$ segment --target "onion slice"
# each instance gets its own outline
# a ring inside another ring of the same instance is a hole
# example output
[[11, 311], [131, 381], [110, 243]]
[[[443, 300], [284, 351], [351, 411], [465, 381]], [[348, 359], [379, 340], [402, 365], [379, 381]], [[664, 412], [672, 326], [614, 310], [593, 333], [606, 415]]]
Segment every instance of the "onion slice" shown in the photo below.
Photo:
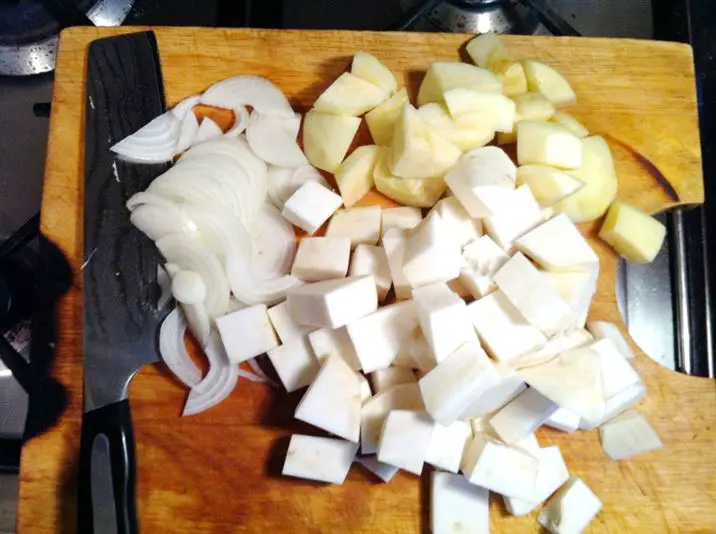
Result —
[[317, 169], [310, 165], [304, 165], [292, 169], [284, 167], [274, 166], [269, 167], [267, 176], [268, 194], [272, 202], [281, 210], [282, 210], [286, 201], [304, 184], [309, 181], [314, 181], [330, 189], [329, 184]]
[[121, 140], [110, 148], [111, 151], [128, 160], [147, 163], [159, 163], [171, 161], [175, 153], [180, 134], [182, 121], [173, 113], [169, 111], [157, 117], [131, 135]]
[[296, 240], [293, 226], [281, 214], [275, 207], [268, 204], [263, 204], [251, 235], [252, 249], [252, 267], [254, 275], [258, 278], [263, 279], [276, 278], [288, 274], [293, 263], [296, 250]]
[[281, 90], [269, 81], [259, 76], [243, 75], [229, 78], [216, 83], [209, 87], [201, 96], [200, 102], [204, 104], [231, 109], [235, 111], [242, 106], [250, 106], [259, 113], [272, 114], [289, 118], [294, 116], [293, 109]]
[[293, 115], [288, 120], [279, 116], [264, 114], [254, 111], [251, 115], [247, 129], [247, 140], [254, 153], [268, 163], [275, 165], [291, 168], [309, 164], [306, 157], [296, 142], [296, 138], [289, 133], [296, 121]]
[[200, 101], [200, 94], [195, 94], [187, 97], [182, 100], [178, 103], [170, 110], [179, 120], [183, 121], [188, 114], [188, 112], [194, 108]]
[[249, 260], [245, 257], [234, 254], [226, 259], [226, 274], [235, 297], [246, 304], [251, 305], [263, 303], [268, 305], [276, 303], [284, 299], [288, 290], [304, 283], [299, 279], [290, 275], [286, 275], [272, 279], [259, 279], [253, 275]]
[[250, 116], [249, 112], [245, 106], [239, 106], [233, 110], [235, 115], [235, 120], [233, 126], [223, 135], [230, 137], [236, 137], [245, 131], [248, 125]]
[[193, 235], [196, 231], [196, 227], [193, 222], [189, 219], [182, 209], [175, 204], [170, 202], [162, 207], [156, 204], [147, 204], [141, 205], [134, 209], [130, 216], [131, 223], [151, 239], [155, 241], [165, 236], [176, 234]]
[[195, 143], [199, 129], [199, 123], [194, 113], [192, 111], [191, 113], [187, 113], [182, 121], [180, 133], [175, 152], [177, 154], [185, 151]]
[[238, 379], [239, 373], [238, 365], [230, 363], [218, 334], [214, 331], [205, 349], [205, 352], [210, 363], [210, 369], [205, 378], [190, 391], [183, 413], [184, 416], [193, 415], [206, 410], [218, 404], [227, 398], [234, 389]]
[[193, 387], [199, 384], [202, 378], [201, 372], [191, 359], [184, 343], [184, 336], [186, 329], [186, 322], [181, 310], [177, 307], [168, 314], [161, 326], [159, 336], [159, 350], [163, 360], [172, 373], [186, 386]]
[[260, 366], [256, 358], [252, 358], [246, 362], [251, 368], [259, 380], [257, 380], [268, 384], [275, 388], [279, 388], [275, 381], [268, 377]]
[[221, 137], [223, 132], [219, 126], [210, 117], [205, 117], [199, 126], [194, 143], [197, 144]]

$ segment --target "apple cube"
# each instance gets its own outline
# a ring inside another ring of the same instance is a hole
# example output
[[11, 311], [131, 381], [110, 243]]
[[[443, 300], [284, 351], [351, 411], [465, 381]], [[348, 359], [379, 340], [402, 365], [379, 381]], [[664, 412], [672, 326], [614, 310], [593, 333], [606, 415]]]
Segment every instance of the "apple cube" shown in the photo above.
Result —
[[376, 107], [388, 97], [387, 92], [375, 85], [351, 73], [344, 72], [322, 93], [314, 103], [313, 110], [323, 113], [327, 113], [345, 116], [359, 116]]
[[523, 185], [509, 193], [504, 200], [505, 206], [499, 211], [484, 219], [483, 223], [486, 231], [499, 246], [509, 253], [514, 251], [514, 241], [544, 221], [541, 210], [528, 186]]
[[575, 136], [565, 127], [559, 124], [530, 120], [521, 120], [516, 123], [517, 141], [517, 157], [519, 165], [534, 164], [541, 164], [556, 167], [560, 169], [575, 170], [581, 167], [583, 159], [583, 152], [581, 140]]
[[368, 193], [374, 185], [374, 180], [373, 176], [375, 167], [380, 153], [380, 148], [376, 145], [367, 145], [359, 147], [350, 154], [340, 165], [335, 174], [336, 183], [343, 199], [343, 203], [347, 208], [351, 207]]
[[631, 410], [606, 423], [600, 427], [600, 434], [603, 449], [611, 459], [617, 461], [626, 459], [664, 447], [662, 442], [645, 417], [636, 411]]
[[575, 93], [565, 78], [553, 68], [543, 63], [532, 60], [523, 60], [522, 63], [527, 81], [529, 91], [539, 92], [546, 96], [556, 107], [564, 107], [576, 103], [577, 98]]
[[371, 373], [371, 380], [376, 393], [387, 390], [396, 385], [414, 383], [418, 383], [412, 369], [400, 367], [387, 367], [389, 368], [377, 370]]
[[395, 177], [387, 165], [391, 157], [391, 150], [388, 146], [380, 150], [381, 152], [374, 172], [375, 188], [386, 197], [406, 206], [419, 207], [432, 207], [442, 196], [446, 188], [444, 180], [440, 178], [412, 179]]
[[542, 502], [548, 498], [561, 486], [569, 479], [569, 473], [561, 453], [558, 446], [553, 446], [541, 449], [539, 447], [532, 453], [537, 459], [539, 464], [535, 488], [535, 495], [533, 500], [527, 501], [511, 498], [504, 498], [505, 506], [511, 514], [515, 516], [520, 516], [527, 515]]
[[484, 297], [495, 288], [493, 281], [494, 274], [508, 261], [509, 257], [489, 236], [483, 236], [463, 247], [459, 281], [475, 299]]
[[556, 110], [554, 106], [550, 100], [546, 98], [543, 94], [535, 92], [525, 92], [527, 93], [517, 95], [512, 98], [516, 105], [516, 113], [520, 120], [524, 119], [542, 121], [548, 120], [552, 117]]
[[391, 97], [369, 112], [364, 116], [375, 145], [388, 146], [392, 141], [395, 125], [399, 118], [405, 105], [410, 103], [406, 88], [402, 88]]
[[314, 181], [307, 181], [285, 202], [282, 214], [288, 221], [311, 234], [315, 233], [343, 203], [342, 198], [325, 187]]
[[291, 270], [292, 275], [304, 281], [312, 282], [345, 277], [348, 269], [351, 244], [350, 237], [305, 237], [300, 241]]
[[516, 103], [500, 93], [479, 91], [459, 88], [446, 91], [443, 96], [447, 107], [453, 120], [470, 116], [479, 117], [483, 123], [488, 124], [498, 132], [513, 132], [516, 116]]
[[493, 93], [502, 93], [502, 87], [498, 78], [492, 73], [484, 69], [460, 62], [437, 62], [430, 65], [420, 87], [417, 101], [419, 106], [432, 102], [439, 102], [443, 100], [443, 95], [446, 91], [457, 88], [461, 88]]
[[389, 464], [419, 476], [422, 472], [424, 463], [429, 447], [434, 427], [434, 423], [426, 413], [403, 410], [393, 410], [387, 415], [380, 434], [377, 457], [378, 461]]
[[236, 364], [248, 360], [264, 353], [268, 350], [278, 346], [279, 342], [269, 320], [266, 305], [259, 304], [240, 310], [236, 311], [215, 319], [215, 323], [230, 362]]
[[661, 249], [666, 235], [666, 227], [655, 218], [635, 207], [619, 202], [615, 202], [610, 206], [598, 236], [609, 244], [623, 257], [628, 261], [636, 263], [652, 263]]
[[337, 211], [333, 216], [326, 231], [326, 237], [346, 237], [350, 239], [350, 247], [355, 248], [358, 244], [376, 245], [380, 237], [381, 213], [381, 206], [377, 206], [356, 207]]
[[397, 467], [387, 464], [379, 462], [374, 454], [367, 456], [360, 456], [356, 457], [355, 461], [363, 466], [377, 477], [384, 482], [390, 482], [395, 475], [399, 470]]
[[490, 56], [488, 60], [488, 69], [495, 73], [498, 78], [502, 83], [503, 93], [508, 96], [513, 97], [528, 92], [528, 87], [523, 65], [518, 61], [509, 53], [505, 50], [496, 49]]
[[589, 135], [589, 131], [574, 117], [566, 112], [557, 109], [549, 121], [563, 125], [568, 129], [576, 136], [583, 139]]
[[343, 483], [348, 473], [357, 449], [357, 445], [343, 440], [294, 434], [291, 438], [282, 473], [284, 475], [330, 483], [339, 484]]
[[303, 146], [305, 154], [310, 163], [321, 170], [333, 173], [338, 169], [346, 154], [361, 123], [361, 118], [320, 112], [313, 110], [304, 115], [303, 136]]
[[553, 534], [570, 534], [583, 532], [592, 520], [602, 510], [602, 503], [583, 481], [577, 477], [573, 477], [558, 490], [541, 511], [538, 517], [538, 522], [548, 531]]
[[404, 229], [394, 228], [387, 231], [384, 235], [382, 241], [384, 249], [386, 253], [391, 277], [395, 291], [396, 298], [399, 300], [409, 299], [411, 296], [411, 285], [405, 275], [403, 266], [404, 264], [404, 255], [408, 232]]
[[436, 471], [432, 473], [431, 496], [431, 532], [435, 534], [467, 533], [474, 534], [489, 534], [490, 530], [489, 505], [489, 491], [469, 483], [463, 476]]
[[388, 413], [394, 410], [401, 410], [424, 411], [424, 406], [419, 388], [416, 383], [398, 385], [377, 394], [363, 405], [361, 411], [361, 448], [362, 454], [372, 454], [377, 452], [381, 429]]
[[449, 229], [438, 213], [432, 212], [413, 230], [410, 236], [406, 239], [403, 260], [403, 272], [408, 282], [413, 288], [439, 281], [447, 281], [458, 277], [460, 268], [460, 247], [452, 238]]
[[472, 219], [468, 213], [456, 197], [452, 196], [447, 198], [442, 199], [436, 203], [432, 210], [438, 213], [443, 221], [447, 226], [450, 233], [458, 243], [462, 247], [482, 236], [482, 223], [478, 220]]
[[375, 57], [371, 54], [363, 51], [359, 51], [354, 55], [351, 68], [351, 73], [355, 76], [364, 80], [382, 89], [386, 94], [391, 95], [395, 93], [397, 89], [397, 82], [395, 77], [392, 72]]
[[406, 229], [411, 229], [418, 225], [422, 220], [422, 214], [419, 208], [407, 206], [400, 206], [402, 207], [386, 208], [382, 209], [381, 234], [381, 239], [391, 228]]
[[579, 429], [580, 418], [579, 415], [565, 408], [559, 408], [545, 421], [545, 425], [563, 432], [569, 433], [574, 432]]
[[466, 420], [475, 421], [476, 417], [482, 419], [480, 423], [481, 431], [491, 431], [486, 416], [506, 405], [519, 395], [525, 390], [526, 386], [524, 381], [520, 375], [509, 367], [498, 362], [494, 366], [497, 372], [494, 382], [486, 389], [482, 395], [478, 396], [460, 416], [461, 420]]
[[489, 31], [478, 35], [468, 42], [466, 46], [466, 51], [474, 63], [479, 67], [484, 68], [488, 68], [488, 60], [493, 53], [499, 50], [503, 50], [505, 47], [495, 32]]
[[320, 366], [306, 338], [295, 338], [284, 344], [267, 351], [267, 355], [286, 390], [290, 393], [308, 385], [314, 380]]
[[490, 426], [501, 440], [508, 444], [514, 443], [530, 435], [540, 426], [558, 409], [557, 405], [532, 388], [528, 388], [489, 419]]
[[387, 255], [384, 248], [376, 246], [372, 246], [359, 244], [353, 253], [350, 264], [349, 272], [349, 276], [373, 275], [376, 282], [376, 287], [379, 301], [382, 302], [386, 297], [390, 289], [392, 282], [389, 268]]
[[429, 448], [426, 456], [425, 461], [437, 468], [454, 473], [458, 472], [465, 447], [468, 439], [472, 437], [472, 432], [470, 424], [464, 421], [456, 421], [450, 425], [445, 426], [440, 424], [435, 424]]
[[417, 111], [422, 120], [439, 135], [461, 150], [466, 151], [487, 145], [495, 136], [495, 130], [492, 124], [483, 120], [480, 116], [474, 114], [461, 117], [457, 119], [453, 119], [444, 103], [431, 102], [422, 106]]
[[345, 326], [336, 329], [322, 328], [314, 331], [308, 334], [308, 339], [314, 354], [319, 362], [323, 362], [328, 358], [334, 356], [340, 357], [352, 369], [357, 371], [361, 369], [361, 365], [356, 354]]
[[316, 329], [310, 326], [298, 325], [289, 312], [285, 301], [268, 309], [267, 312], [271, 323], [279, 338], [282, 343], [287, 343], [295, 339], [300, 339]]
[[550, 166], [542, 165], [523, 165], [518, 167], [516, 180], [518, 185], [528, 185], [539, 205], [543, 208], [551, 207], [553, 205], [575, 193], [585, 185], [585, 184], [570, 174]]
[[292, 288], [287, 294], [287, 302], [289, 311], [296, 322], [308, 326], [338, 328], [352, 321], [375, 311], [378, 305], [375, 281], [372, 275], [358, 277], [350, 277], [343, 279], [322, 281]]
[[605, 339], [610, 339], [622, 356], [626, 359], [634, 359], [634, 354], [625, 338], [618, 327], [613, 323], [602, 321], [592, 321], [587, 324], [587, 328], [592, 335], [598, 340]]

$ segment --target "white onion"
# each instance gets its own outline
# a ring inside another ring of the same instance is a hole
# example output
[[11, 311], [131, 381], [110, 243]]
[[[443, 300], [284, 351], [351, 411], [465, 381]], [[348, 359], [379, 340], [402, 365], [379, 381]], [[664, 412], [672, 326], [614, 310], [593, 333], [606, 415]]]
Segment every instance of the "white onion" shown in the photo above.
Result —
[[179, 302], [183, 304], [201, 304], [206, 297], [206, 287], [202, 278], [199, 274], [193, 271], [183, 270], [177, 273], [173, 278], [171, 287], [174, 298]]
[[268, 163], [275, 165], [291, 168], [309, 164], [306, 157], [296, 142], [296, 138], [289, 133], [295, 123], [295, 117], [288, 118], [291, 122], [287, 124], [287, 120], [279, 116], [264, 114], [254, 111], [251, 115], [247, 129], [247, 139], [252, 150], [261, 158]]
[[196, 304], [181, 304], [189, 329], [196, 340], [203, 348], [209, 343], [211, 332], [211, 320], [203, 303]]
[[157, 117], [131, 135], [121, 140], [110, 148], [111, 151], [128, 160], [147, 163], [159, 163], [171, 161], [176, 152], [177, 143], [179, 139], [182, 121], [177, 118], [175, 114], [170, 111]]
[[226, 259], [226, 274], [235, 297], [241, 301], [250, 305], [263, 303], [268, 305], [276, 303], [284, 299], [288, 290], [304, 283], [299, 279], [290, 275], [285, 275], [278, 278], [262, 280], [253, 275], [251, 266], [247, 258], [237, 255], [232, 255]]
[[159, 351], [163, 360], [172, 373], [184, 384], [190, 387], [194, 387], [200, 383], [202, 378], [201, 372], [191, 359], [186, 349], [184, 342], [184, 334], [186, 330], [186, 323], [183, 315], [178, 307], [167, 315], [161, 326], [159, 336]]
[[249, 258], [251, 254], [252, 246], [244, 225], [237, 217], [228, 211], [217, 206], [212, 208], [195, 205], [188, 205], [184, 208], [196, 225], [203, 244], [221, 261], [233, 255]]
[[152, 204], [144, 204], [139, 206], [133, 210], [130, 216], [130, 222], [151, 239], [155, 241], [165, 236], [175, 234], [191, 235], [196, 233], [196, 227], [192, 221], [187, 216], [182, 209], [172, 202], [164, 205]]
[[268, 377], [260, 366], [256, 358], [252, 358], [246, 362], [251, 368], [254, 372], [259, 380], [260, 381], [267, 383], [273, 387], [279, 387], [273, 380]]
[[194, 113], [192, 112], [186, 114], [182, 121], [180, 133], [175, 151], [176, 155], [186, 150], [194, 144], [199, 130], [199, 123]]
[[263, 204], [251, 235], [252, 251], [252, 271], [257, 278], [264, 279], [276, 278], [288, 274], [293, 263], [296, 250], [296, 240], [293, 226], [281, 214], [275, 207], [268, 204]]
[[218, 404], [229, 396], [235, 387], [239, 374], [238, 365], [230, 363], [222, 343], [217, 333], [213, 333], [205, 349], [206, 354], [210, 364], [209, 372], [203, 380], [191, 389], [183, 412], [184, 416], [197, 414]]
[[195, 139], [194, 144], [198, 144], [218, 138], [222, 136], [223, 132], [218, 124], [209, 117], [205, 117], [201, 122]]
[[200, 99], [201, 103], [234, 110], [243, 106], [250, 106], [255, 110], [264, 114], [273, 114], [289, 118], [294, 115], [293, 109], [281, 90], [269, 81], [261, 77], [249, 75], [242, 75], [229, 78], [216, 83], [208, 88], [202, 95]]
[[314, 167], [310, 165], [304, 165], [292, 169], [283, 167], [273, 166], [269, 166], [267, 179], [268, 185], [268, 194], [274, 204], [281, 210], [282, 210], [285, 203], [302, 185], [309, 181], [314, 181], [328, 188], [330, 188], [328, 183], [318, 170]]
[[239, 106], [234, 110], [235, 118], [233, 126], [223, 135], [230, 137], [236, 137], [245, 131], [248, 125], [249, 120], [250, 116], [249, 112], [245, 106]]
[[196, 94], [185, 98], [178, 103], [170, 110], [178, 119], [183, 121], [187, 115], [189, 111], [193, 109], [200, 101], [200, 94]]
[[292, 118], [287, 118], [283, 119], [282, 124], [284, 130], [293, 140], [297, 139], [300, 130], [302, 119], [302, 115], [296, 112]]
[[157, 241], [156, 246], [168, 262], [175, 263], [183, 270], [191, 270], [197, 272], [202, 278], [206, 286], [207, 294], [204, 303], [207, 313], [212, 317], [217, 317], [226, 313], [229, 301], [230, 290], [226, 275], [215, 255], [204, 245], [183, 235], [167, 235]]

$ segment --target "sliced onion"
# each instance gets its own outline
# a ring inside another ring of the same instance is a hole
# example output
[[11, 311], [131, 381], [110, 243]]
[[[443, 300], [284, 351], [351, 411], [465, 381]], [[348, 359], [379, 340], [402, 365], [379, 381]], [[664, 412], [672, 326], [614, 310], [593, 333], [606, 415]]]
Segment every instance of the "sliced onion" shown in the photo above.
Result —
[[171, 161], [175, 153], [180, 134], [182, 121], [177, 118], [175, 114], [170, 111], [157, 117], [134, 133], [118, 142], [110, 148], [111, 151], [126, 159], [139, 162], [156, 163]]
[[225, 314], [228, 307], [230, 290], [224, 270], [215, 255], [204, 245], [183, 235], [167, 235], [157, 241], [156, 245], [168, 262], [174, 263], [184, 270], [191, 270], [200, 274], [206, 286], [207, 294], [204, 304], [210, 317], [215, 317]]
[[256, 358], [253, 358], [246, 361], [246, 362], [251, 368], [254, 372], [260, 381], [267, 383], [274, 387], [279, 387], [272, 379], [268, 377], [258, 363]]
[[217, 333], [213, 333], [207, 346], [205, 352], [210, 363], [210, 369], [205, 378], [190, 391], [183, 413], [184, 416], [193, 415], [206, 410], [218, 404], [227, 398], [234, 389], [238, 379], [239, 373], [238, 365], [230, 363], [222, 343]]
[[289, 134], [296, 118], [292, 115], [289, 119], [291, 123], [287, 125], [287, 120], [279, 116], [264, 114], [254, 111], [251, 115], [247, 130], [247, 139], [252, 150], [261, 158], [268, 163], [275, 165], [291, 168], [309, 164], [306, 158], [296, 141], [296, 137]]
[[179, 302], [183, 304], [201, 304], [206, 297], [206, 287], [202, 278], [199, 274], [193, 271], [183, 270], [177, 273], [173, 278], [171, 287], [174, 298]]
[[293, 263], [296, 250], [296, 240], [293, 226], [281, 214], [275, 207], [265, 203], [262, 207], [251, 235], [252, 251], [252, 269], [256, 277], [260, 279], [267, 279], [276, 278], [288, 274]]
[[180, 133], [175, 152], [177, 154], [185, 151], [195, 143], [199, 129], [199, 123], [194, 113], [192, 112], [186, 114], [182, 121]]
[[289, 118], [295, 114], [284, 94], [276, 86], [266, 79], [256, 76], [244, 75], [229, 78], [216, 83], [208, 88], [202, 95], [200, 99], [201, 103], [235, 110], [243, 106], [250, 106], [255, 110], [263, 114], [272, 114]]
[[233, 110], [235, 115], [235, 120], [233, 126], [223, 135], [230, 137], [236, 137], [245, 131], [248, 125], [249, 120], [250, 116], [249, 112], [245, 106], [239, 106]]
[[237, 255], [241, 257], [250, 257], [252, 246], [244, 226], [240, 220], [231, 213], [218, 207], [209, 208], [193, 205], [184, 207], [187, 213], [195, 223], [203, 244], [222, 261], [233, 255]]
[[186, 323], [183, 315], [178, 307], [167, 315], [161, 326], [159, 336], [159, 350], [163, 360], [172, 373], [184, 384], [190, 387], [198, 385], [201, 381], [202, 375], [200, 370], [191, 359], [184, 343], [184, 334], [186, 330]]
[[209, 343], [211, 332], [211, 320], [203, 303], [197, 304], [181, 304], [189, 329], [199, 344], [204, 348]]
[[161, 206], [156, 204], [147, 204], [141, 205], [134, 209], [130, 216], [130, 222], [151, 239], [155, 241], [167, 235], [180, 234], [189, 236], [196, 233], [196, 226], [180, 207], [173, 203]]
[[170, 110], [179, 120], [183, 121], [188, 114], [188, 112], [194, 108], [200, 101], [200, 95], [198, 94], [187, 97], [178, 103]]
[[237, 299], [249, 305], [264, 303], [268, 305], [276, 303], [284, 299], [288, 290], [302, 284], [302, 280], [290, 275], [285, 275], [278, 278], [262, 280], [253, 275], [251, 266], [247, 258], [235, 254], [226, 259], [226, 272], [232, 291]]
[[300, 113], [295, 113], [293, 117], [289, 118], [283, 119], [282, 123], [284, 130], [292, 139], [296, 140], [300, 131], [302, 116]]
[[303, 184], [309, 181], [314, 181], [329, 188], [329, 184], [317, 169], [310, 165], [304, 165], [293, 169], [289, 168], [273, 166], [269, 167], [267, 179], [268, 185], [268, 194], [274, 204], [281, 210], [282, 210], [285, 203]]
[[202, 121], [199, 127], [194, 144], [198, 144], [218, 138], [222, 136], [223, 132], [217, 123], [207, 116]]

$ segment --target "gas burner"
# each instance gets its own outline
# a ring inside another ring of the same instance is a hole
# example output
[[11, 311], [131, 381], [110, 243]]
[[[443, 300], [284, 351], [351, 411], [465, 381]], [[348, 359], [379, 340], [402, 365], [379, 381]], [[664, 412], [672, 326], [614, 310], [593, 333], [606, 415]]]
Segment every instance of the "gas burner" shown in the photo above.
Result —
[[520, 1], [508, 0], [446, 0], [435, 7], [429, 13], [415, 28], [425, 31], [473, 33], [483, 33], [491, 31], [502, 34], [534, 34], [540, 24], [538, 18], [532, 10], [522, 5]]
[[54, 68], [59, 31], [64, 27], [80, 24], [92, 24], [98, 26], [112, 26], [121, 24], [134, 4], [134, 0], [76, 0], [75, 3], [67, 0], [0, 0], [0, 75], [22, 76], [52, 71]]

